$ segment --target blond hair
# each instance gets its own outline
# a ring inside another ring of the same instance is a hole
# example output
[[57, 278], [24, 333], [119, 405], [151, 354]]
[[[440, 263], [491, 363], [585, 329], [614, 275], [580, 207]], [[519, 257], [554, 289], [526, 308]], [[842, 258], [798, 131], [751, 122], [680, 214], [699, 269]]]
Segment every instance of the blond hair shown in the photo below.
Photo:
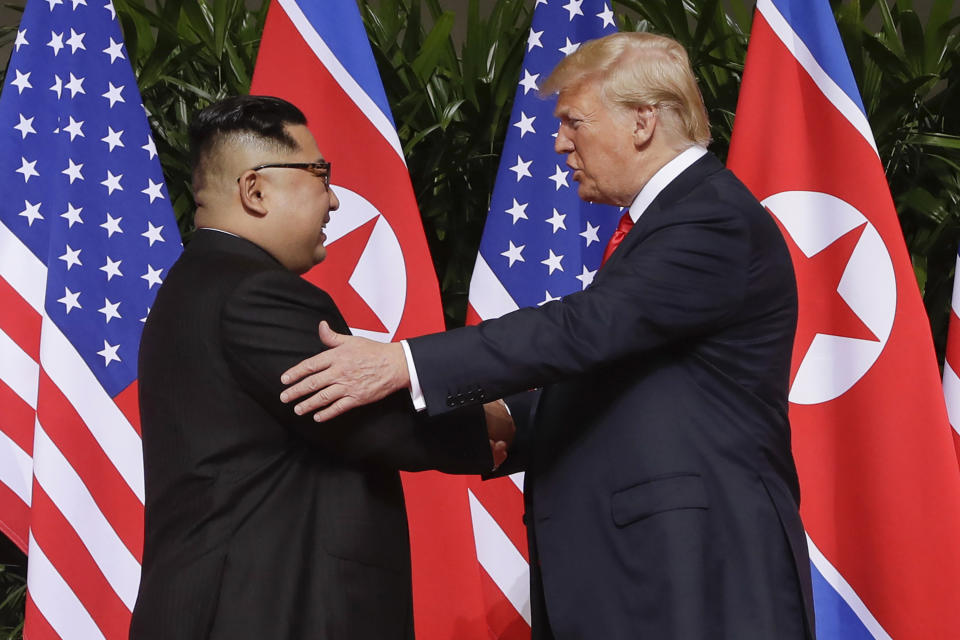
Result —
[[692, 144], [707, 145], [711, 139], [707, 113], [685, 50], [677, 41], [667, 37], [644, 32], [621, 32], [586, 42], [557, 65], [540, 89], [541, 95], [552, 95], [595, 80], [600, 82], [602, 98], [610, 104], [626, 108], [649, 106], [658, 109], [665, 125], [676, 137]]

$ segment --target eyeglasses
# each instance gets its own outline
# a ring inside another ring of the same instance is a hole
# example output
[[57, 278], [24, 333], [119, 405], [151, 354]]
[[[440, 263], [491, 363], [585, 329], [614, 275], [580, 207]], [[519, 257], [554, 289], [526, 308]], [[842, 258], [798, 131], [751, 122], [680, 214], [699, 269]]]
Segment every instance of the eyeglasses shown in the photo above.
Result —
[[[322, 179], [326, 188], [329, 188], [331, 168], [331, 162], [321, 161], [320, 162], [278, 163], [265, 164], [254, 167], [249, 170], [256, 171], [268, 168], [288, 168], [303, 169], [312, 173], [313, 175]], [[239, 183], [240, 178], [236, 179]]]

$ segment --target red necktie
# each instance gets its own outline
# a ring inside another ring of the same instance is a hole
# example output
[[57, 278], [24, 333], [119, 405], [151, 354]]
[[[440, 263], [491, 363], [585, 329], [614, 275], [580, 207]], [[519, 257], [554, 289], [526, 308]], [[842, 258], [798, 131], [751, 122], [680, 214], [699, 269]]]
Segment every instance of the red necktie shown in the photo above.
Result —
[[634, 226], [634, 222], [628, 210], [621, 218], [617, 228], [614, 232], [605, 249], [602, 260], [601, 265], [605, 264], [630, 230]]

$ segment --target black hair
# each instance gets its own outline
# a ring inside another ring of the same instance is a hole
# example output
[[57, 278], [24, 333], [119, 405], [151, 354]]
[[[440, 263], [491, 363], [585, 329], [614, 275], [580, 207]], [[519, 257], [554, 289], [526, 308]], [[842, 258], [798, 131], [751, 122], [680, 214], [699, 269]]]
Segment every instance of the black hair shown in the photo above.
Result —
[[286, 125], [306, 125], [306, 118], [302, 111], [292, 104], [282, 99], [270, 96], [251, 96], [230, 97], [210, 105], [196, 114], [189, 126], [192, 165], [197, 168], [199, 162], [223, 137], [238, 134], [251, 134], [265, 143], [272, 144], [285, 151], [298, 151], [298, 144], [285, 130]]

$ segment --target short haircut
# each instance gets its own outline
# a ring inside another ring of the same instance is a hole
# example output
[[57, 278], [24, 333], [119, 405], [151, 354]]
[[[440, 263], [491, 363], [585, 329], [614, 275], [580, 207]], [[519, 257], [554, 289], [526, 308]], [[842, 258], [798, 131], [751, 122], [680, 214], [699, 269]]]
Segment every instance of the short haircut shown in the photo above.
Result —
[[300, 147], [284, 128], [288, 125], [305, 125], [307, 121], [302, 111], [292, 104], [279, 98], [268, 96], [235, 96], [216, 102], [196, 114], [189, 126], [192, 165], [195, 173], [224, 142], [232, 141], [261, 146], [265, 149], [287, 152], [297, 151]]
[[578, 87], [587, 81], [600, 81], [602, 98], [610, 104], [628, 108], [643, 106], [654, 107], [672, 117], [664, 118], [665, 125], [678, 137], [692, 144], [707, 145], [710, 140], [709, 123], [705, 106], [685, 49], [676, 41], [667, 37], [645, 32], [620, 32], [584, 43], [573, 53], [560, 62], [546, 80], [540, 90], [543, 95], [550, 95]]

